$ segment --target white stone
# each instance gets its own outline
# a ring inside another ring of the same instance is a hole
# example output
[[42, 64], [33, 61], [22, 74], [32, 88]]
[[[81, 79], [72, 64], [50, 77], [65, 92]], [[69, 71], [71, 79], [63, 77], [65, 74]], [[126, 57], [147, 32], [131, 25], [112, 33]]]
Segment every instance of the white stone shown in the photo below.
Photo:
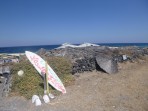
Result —
[[18, 76], [23, 76], [24, 72], [25, 71], [22, 70], [18, 71]]
[[40, 99], [39, 98], [35, 100], [35, 106], [40, 106], [42, 104]]
[[54, 99], [55, 97], [53, 94], [49, 93], [49, 98]]
[[34, 103], [36, 99], [40, 99], [39, 98], [37, 95], [33, 95], [32, 98], [32, 103]]
[[43, 99], [45, 103], [49, 103], [50, 101], [48, 96], [46, 94], [45, 96], [44, 94]]
[[127, 56], [125, 55], [123, 55], [123, 60], [126, 60], [127, 58]]

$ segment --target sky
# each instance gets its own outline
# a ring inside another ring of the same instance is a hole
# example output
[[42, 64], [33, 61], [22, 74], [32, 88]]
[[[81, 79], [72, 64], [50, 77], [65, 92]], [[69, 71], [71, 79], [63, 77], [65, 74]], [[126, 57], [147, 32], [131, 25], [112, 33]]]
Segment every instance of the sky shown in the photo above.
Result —
[[61, 44], [66, 42], [74, 44], [79, 43], [89, 42], [94, 43], [138, 43], [136, 42], [144, 43], [148, 43], [148, 0], [0, 0], [0, 47], [15, 46], [41, 45], [46, 45]]

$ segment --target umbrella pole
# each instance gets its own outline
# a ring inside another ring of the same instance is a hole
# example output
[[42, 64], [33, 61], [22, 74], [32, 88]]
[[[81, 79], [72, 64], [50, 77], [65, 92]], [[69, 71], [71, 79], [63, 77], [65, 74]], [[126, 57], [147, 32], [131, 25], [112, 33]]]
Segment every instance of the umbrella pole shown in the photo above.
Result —
[[42, 74], [44, 78], [43, 77], [44, 81], [44, 94], [47, 94], [47, 90], [46, 77], [46, 73], [44, 73]]
[[47, 60], [45, 65], [46, 71], [46, 76], [45, 74], [46, 80], [46, 88], [47, 94], [49, 94], [49, 90], [48, 79], [48, 71]]

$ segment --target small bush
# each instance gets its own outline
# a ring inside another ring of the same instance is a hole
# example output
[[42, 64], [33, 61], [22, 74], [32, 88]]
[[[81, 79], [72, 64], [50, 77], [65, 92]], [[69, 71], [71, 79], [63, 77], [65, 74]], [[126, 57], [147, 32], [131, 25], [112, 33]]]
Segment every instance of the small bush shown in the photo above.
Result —
[[[24, 60], [19, 63], [14, 65], [13, 64], [12, 71], [13, 80], [12, 83], [12, 92], [18, 94], [18, 93], [22, 96], [23, 96], [28, 99], [29, 99], [35, 94], [39, 95], [43, 95], [44, 90], [43, 83], [44, 82], [42, 78], [33, 66], [28, 60]], [[71, 84], [74, 80], [73, 76], [71, 74], [71, 66], [70, 62], [64, 59], [65, 58], [55, 57], [51, 57], [53, 58], [49, 58], [45, 59], [51, 64], [49, 64], [57, 74], [61, 80], [64, 84], [66, 86]], [[24, 71], [24, 75], [21, 77], [17, 75], [17, 73], [19, 70], [23, 70]], [[49, 88], [50, 92], [55, 92], [55, 91], [50, 85]]]

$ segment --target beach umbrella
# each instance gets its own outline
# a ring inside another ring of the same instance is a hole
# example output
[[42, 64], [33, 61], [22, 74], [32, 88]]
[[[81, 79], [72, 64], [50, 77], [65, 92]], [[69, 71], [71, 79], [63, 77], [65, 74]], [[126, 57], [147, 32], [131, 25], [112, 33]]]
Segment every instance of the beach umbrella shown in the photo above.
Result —
[[53, 86], [53, 87], [59, 91], [63, 92], [61, 93], [66, 93], [66, 90], [63, 84], [57, 75], [53, 70], [46, 62], [47, 61], [45, 61], [38, 55], [34, 53], [29, 51], [25, 51], [25, 53], [30, 62], [32, 63], [35, 68], [39, 73], [41, 76], [45, 76], [42, 74], [47, 74], [47, 80], [49, 84]]

